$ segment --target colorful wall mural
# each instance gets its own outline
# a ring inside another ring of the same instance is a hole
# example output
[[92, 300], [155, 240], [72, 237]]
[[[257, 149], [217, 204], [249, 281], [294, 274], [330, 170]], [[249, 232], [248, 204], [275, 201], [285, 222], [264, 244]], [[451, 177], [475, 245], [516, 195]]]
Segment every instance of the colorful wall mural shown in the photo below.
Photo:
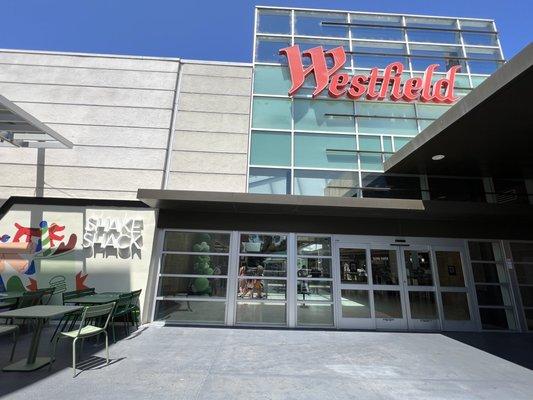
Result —
[[61, 299], [60, 293], [67, 291], [93, 287], [99, 292], [143, 289], [143, 295], [146, 290], [155, 226], [155, 217], [152, 210], [110, 209], [76, 207], [38, 206], [16, 205], [0, 220], [0, 291], [25, 290], [31, 291], [49, 287], [56, 287], [53, 303], [59, 303]]

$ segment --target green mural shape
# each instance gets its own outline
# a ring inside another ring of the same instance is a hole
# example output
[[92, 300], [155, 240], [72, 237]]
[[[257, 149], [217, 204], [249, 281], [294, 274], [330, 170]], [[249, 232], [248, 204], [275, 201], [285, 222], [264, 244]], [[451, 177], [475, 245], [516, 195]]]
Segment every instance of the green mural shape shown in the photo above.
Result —
[[8, 279], [6, 287], [7, 291], [25, 291], [26, 289], [20, 278], [17, 276], [12, 276]]

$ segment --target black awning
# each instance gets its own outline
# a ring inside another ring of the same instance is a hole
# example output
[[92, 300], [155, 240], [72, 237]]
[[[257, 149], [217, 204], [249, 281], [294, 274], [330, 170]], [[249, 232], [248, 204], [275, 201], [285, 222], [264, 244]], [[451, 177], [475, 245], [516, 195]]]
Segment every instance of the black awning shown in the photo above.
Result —
[[[533, 43], [529, 45], [429, 126], [408, 144], [388, 159], [383, 165], [386, 173], [424, 173], [432, 175], [467, 176], [487, 176], [517, 178], [533, 178]], [[434, 155], [445, 155], [444, 159], [437, 161], [431, 160]]]

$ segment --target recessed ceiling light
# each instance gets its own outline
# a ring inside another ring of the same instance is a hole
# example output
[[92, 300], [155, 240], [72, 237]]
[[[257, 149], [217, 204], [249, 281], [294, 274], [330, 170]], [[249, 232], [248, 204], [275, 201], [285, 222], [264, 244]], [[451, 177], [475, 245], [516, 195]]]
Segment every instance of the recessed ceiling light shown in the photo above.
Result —
[[445, 155], [439, 154], [438, 155], [434, 155], [432, 158], [432, 160], [437, 161], [441, 160], [445, 158]]

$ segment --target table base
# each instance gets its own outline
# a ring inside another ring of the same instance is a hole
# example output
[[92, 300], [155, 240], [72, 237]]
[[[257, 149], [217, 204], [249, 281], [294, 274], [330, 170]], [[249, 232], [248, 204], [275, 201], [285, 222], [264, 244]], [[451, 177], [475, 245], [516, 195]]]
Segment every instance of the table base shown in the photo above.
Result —
[[50, 363], [50, 357], [37, 357], [34, 363], [28, 364], [26, 358], [18, 361], [14, 363], [8, 365], [1, 370], [8, 372], [9, 371], [33, 371], [38, 369]]

